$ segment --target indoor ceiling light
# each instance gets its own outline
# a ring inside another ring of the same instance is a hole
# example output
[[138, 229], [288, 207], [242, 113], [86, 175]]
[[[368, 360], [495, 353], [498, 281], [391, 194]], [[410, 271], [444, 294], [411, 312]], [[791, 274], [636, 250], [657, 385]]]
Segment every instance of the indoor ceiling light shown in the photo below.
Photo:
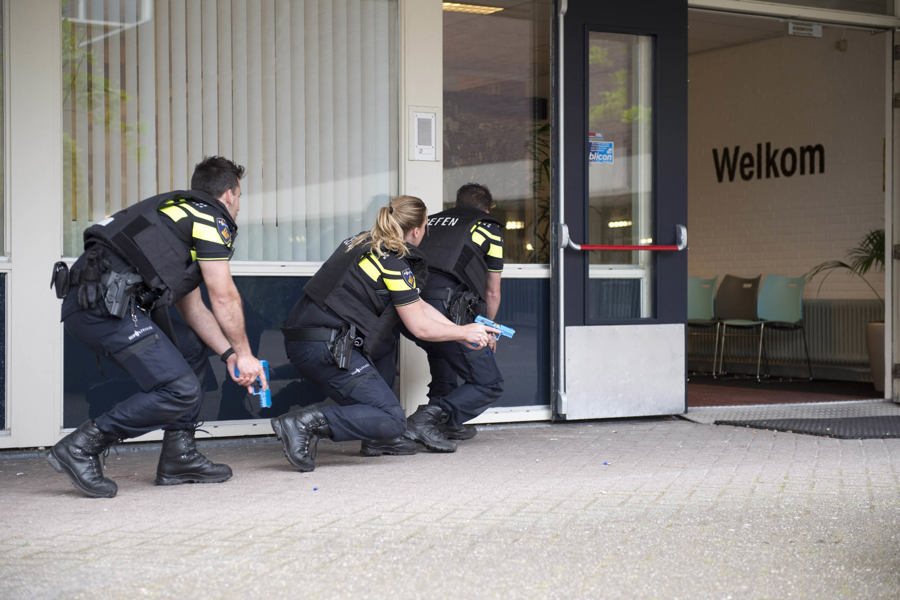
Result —
[[620, 220], [616, 221], [608, 221], [608, 228], [621, 228], [628, 227], [632, 226], [632, 221], [628, 220]]
[[499, 7], [488, 6], [453, 2], [443, 2], [442, 5], [444, 11], [466, 13], [484, 15], [492, 14], [503, 10], [503, 8]]

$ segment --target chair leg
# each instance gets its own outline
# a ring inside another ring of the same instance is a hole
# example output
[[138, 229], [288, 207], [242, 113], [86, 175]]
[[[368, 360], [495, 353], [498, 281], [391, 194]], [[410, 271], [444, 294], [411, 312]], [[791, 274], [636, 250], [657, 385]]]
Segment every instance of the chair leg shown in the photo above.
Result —
[[712, 364], [712, 376], [715, 380], [717, 377], [717, 359], [718, 355], [719, 345], [720, 328], [722, 324], [717, 322], [716, 325], [714, 343], [714, 352]]
[[760, 336], [759, 343], [757, 364], [756, 377], [758, 382], [761, 381], [760, 374], [760, 368], [763, 350], [764, 330], [765, 324], [761, 322], [760, 327]]
[[721, 346], [719, 350], [720, 354], [719, 359], [719, 367], [718, 371], [719, 375], [724, 374], [724, 362], [725, 344], [725, 340], [727, 336], [727, 325], [722, 324]]
[[802, 325], [800, 329], [803, 339], [807, 362], [809, 380], [812, 382], [813, 378], [811, 366], [811, 361], [808, 346], [805, 329]]

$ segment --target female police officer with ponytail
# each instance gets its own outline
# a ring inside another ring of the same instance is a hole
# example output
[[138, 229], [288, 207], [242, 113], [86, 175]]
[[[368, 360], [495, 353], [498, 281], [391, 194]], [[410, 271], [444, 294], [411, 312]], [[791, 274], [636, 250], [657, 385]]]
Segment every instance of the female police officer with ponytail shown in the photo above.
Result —
[[382, 454], [381, 445], [392, 454], [413, 454], [417, 449], [414, 441], [400, 437], [406, 429], [405, 414], [392, 389], [395, 368], [394, 355], [401, 322], [417, 338], [428, 341], [456, 341], [480, 348], [486, 346], [494, 330], [479, 324], [457, 326], [419, 297], [419, 279], [425, 276], [425, 266], [416, 248], [426, 234], [427, 209], [421, 199], [410, 196], [399, 196], [380, 209], [373, 228], [344, 241], [304, 288], [304, 294], [292, 309], [283, 327], [287, 356], [304, 378], [315, 383], [338, 404], [318, 408], [308, 407], [272, 419], [271, 424], [289, 462], [302, 472], [315, 469], [316, 446], [319, 438], [326, 437], [336, 441], [363, 440], [362, 454], [375, 455]]

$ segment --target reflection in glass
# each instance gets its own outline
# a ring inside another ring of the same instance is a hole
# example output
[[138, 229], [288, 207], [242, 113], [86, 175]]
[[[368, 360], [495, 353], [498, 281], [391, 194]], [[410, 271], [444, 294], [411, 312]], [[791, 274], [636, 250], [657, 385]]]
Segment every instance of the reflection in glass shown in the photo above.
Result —
[[[652, 167], [653, 148], [652, 71], [652, 41], [651, 37], [601, 32], [589, 32], [589, 50], [588, 129], [585, 140], [588, 188], [585, 218], [588, 243], [602, 245], [639, 245], [652, 244], [654, 185]], [[652, 256], [647, 252], [601, 251], [590, 253], [587, 313], [595, 319], [650, 317]]]
[[359, 0], [349, 3], [315, 0], [296, 2], [168, 2], [105, 0], [87, 2], [62, 0], [64, 148], [64, 254], [71, 257], [81, 253], [81, 235], [87, 226], [128, 205], [161, 192], [188, 187], [193, 166], [207, 155], [222, 154], [246, 166], [235, 259], [260, 261], [323, 261], [341, 240], [371, 224], [379, 207], [397, 192], [397, 0]]
[[444, 11], [444, 131], [443, 135], [444, 205], [451, 206], [455, 201], [455, 190], [464, 183], [478, 182], [490, 188], [498, 206], [492, 214], [505, 224], [504, 259], [509, 263], [549, 263], [551, 40], [552, 0], [533, 0], [514, 3], [485, 0], [477, 4], [503, 8], [486, 16]]

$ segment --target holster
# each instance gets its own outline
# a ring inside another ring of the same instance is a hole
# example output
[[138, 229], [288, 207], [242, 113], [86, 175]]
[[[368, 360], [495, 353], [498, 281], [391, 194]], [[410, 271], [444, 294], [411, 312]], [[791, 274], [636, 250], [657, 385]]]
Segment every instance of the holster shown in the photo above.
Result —
[[448, 313], [448, 318], [457, 325], [461, 325], [466, 324], [472, 321], [478, 312], [475, 308], [479, 302], [480, 299], [478, 295], [467, 291], [457, 293], [451, 297], [447, 307]]
[[120, 273], [113, 271], [107, 271], [101, 278], [101, 289], [104, 289], [104, 303], [110, 315], [118, 318], [122, 318], [128, 309], [129, 302], [130, 302], [138, 285], [142, 284], [143, 280], [141, 276], [135, 273]]
[[356, 325], [345, 325], [336, 334], [331, 342], [329, 342], [329, 349], [336, 364], [340, 369], [345, 370], [349, 369], [352, 352], [354, 348], [361, 348], [364, 342], [363, 338], [356, 336]]

